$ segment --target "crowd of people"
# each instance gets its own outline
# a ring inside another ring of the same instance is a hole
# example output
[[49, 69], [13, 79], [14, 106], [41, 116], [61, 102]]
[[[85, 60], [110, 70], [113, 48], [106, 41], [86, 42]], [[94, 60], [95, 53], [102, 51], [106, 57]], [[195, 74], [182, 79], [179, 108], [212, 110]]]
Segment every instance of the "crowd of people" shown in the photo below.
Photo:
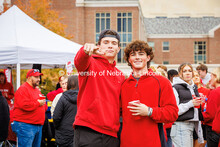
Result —
[[[61, 147], [120, 147], [203, 147], [220, 147], [220, 67], [215, 68], [213, 71], [209, 72], [207, 66], [203, 64], [198, 65], [195, 70], [190, 63], [183, 63], [179, 65], [178, 70], [173, 69], [167, 70], [167, 66], [161, 65], [155, 67], [149, 65], [154, 57], [154, 52], [147, 42], [138, 40], [130, 42], [124, 50], [124, 56], [125, 60], [131, 68], [133, 72], [126, 79], [124, 75], [116, 66], [115, 58], [120, 50], [120, 36], [115, 30], [103, 30], [99, 36], [98, 45], [87, 43], [79, 50], [74, 59], [74, 64], [79, 74], [78, 76], [64, 76], [60, 77], [57, 89], [47, 94], [47, 98], [43, 95], [38, 87], [42, 73], [37, 69], [30, 69], [27, 73], [25, 83], [19, 87], [15, 94], [12, 85], [6, 82], [6, 78], [4, 73], [0, 72], [0, 147], [7, 138], [9, 122], [9, 105], [14, 97], [13, 120], [11, 126], [17, 137], [16, 141], [18, 147], [40, 147], [42, 142], [42, 129], [45, 124], [45, 113], [47, 109], [46, 98], [52, 102], [51, 110], [51, 114], [55, 131], [55, 138], [56, 146]], [[122, 121], [119, 120], [121, 115]]]

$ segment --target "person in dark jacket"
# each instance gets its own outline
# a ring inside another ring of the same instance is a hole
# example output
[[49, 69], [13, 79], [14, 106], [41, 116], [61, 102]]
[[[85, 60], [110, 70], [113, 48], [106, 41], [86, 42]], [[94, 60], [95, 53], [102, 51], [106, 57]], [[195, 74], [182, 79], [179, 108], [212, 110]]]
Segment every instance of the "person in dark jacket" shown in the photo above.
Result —
[[9, 109], [7, 101], [3, 96], [0, 90], [0, 147], [3, 141], [5, 141], [8, 135], [8, 131], [9, 119]]
[[77, 105], [78, 85], [78, 77], [76, 76], [71, 76], [68, 78], [67, 87], [67, 91], [63, 93], [56, 106], [54, 112], [53, 119], [55, 130], [55, 136], [56, 142], [59, 147], [73, 147], [74, 130], [72, 126], [75, 119], [75, 117], [77, 110]]

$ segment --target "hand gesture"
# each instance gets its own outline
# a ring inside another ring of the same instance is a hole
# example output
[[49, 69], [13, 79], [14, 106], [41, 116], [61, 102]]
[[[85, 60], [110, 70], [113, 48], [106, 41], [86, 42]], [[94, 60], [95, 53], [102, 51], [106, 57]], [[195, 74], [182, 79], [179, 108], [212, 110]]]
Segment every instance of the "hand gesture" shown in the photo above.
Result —
[[92, 54], [103, 55], [104, 53], [100, 51], [98, 46], [95, 46], [95, 44], [91, 44], [87, 43], [84, 45], [84, 51], [87, 55], [91, 56]]
[[132, 105], [126, 107], [129, 108], [132, 113], [132, 115], [149, 116], [148, 115], [148, 106], [144, 105], [146, 104], [139, 103], [134, 103], [136, 102], [132, 103]]
[[44, 105], [46, 102], [46, 100], [44, 99], [40, 99], [42, 100], [38, 99], [38, 101], [40, 104], [40, 106]]
[[202, 102], [200, 98], [199, 97], [194, 99], [193, 98], [192, 102], [194, 106], [200, 106], [200, 105]]

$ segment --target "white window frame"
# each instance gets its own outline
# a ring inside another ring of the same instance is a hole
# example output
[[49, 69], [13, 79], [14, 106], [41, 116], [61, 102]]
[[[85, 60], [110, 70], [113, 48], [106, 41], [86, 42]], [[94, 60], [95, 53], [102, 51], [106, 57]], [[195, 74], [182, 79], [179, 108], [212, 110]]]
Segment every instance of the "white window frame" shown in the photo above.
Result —
[[[170, 42], [169, 41], [163, 41], [162, 44], [162, 51], [165, 52], [169, 52], [170, 50]], [[168, 50], [164, 50], [164, 47], [168, 47]], [[167, 43], [168, 42], [168, 45], [164, 45], [164, 43]]]
[[155, 51], [155, 42], [151, 41], [149, 41], [148, 44], [151, 48], [152, 46], [152, 50]]
[[[201, 63], [206, 64], [207, 62], [207, 45], [206, 41], [195, 41], [194, 44], [194, 51], [193, 56], [194, 64], [198, 64]], [[198, 60], [199, 56], [203, 57], [202, 58], [202, 60]], [[200, 55], [199, 52], [202, 52]]]
[[[111, 13], [109, 12], [96, 12], [95, 15], [95, 37], [96, 35], [95, 40], [96, 44], [98, 41], [98, 37], [102, 30], [103, 30], [102, 27], [102, 19], [104, 19], [104, 23], [105, 23], [104, 29], [110, 29], [111, 27]], [[99, 19], [99, 31], [97, 32], [96, 28], [97, 26], [96, 19]], [[107, 28], [107, 19], [110, 19], [109, 23], [110, 21], [109, 28]], [[97, 17], [97, 14], [99, 14], [99, 17]], [[104, 16], [101, 15], [104, 14]], [[106, 15], [109, 14], [109, 16]]]
[[[132, 41], [133, 35], [132, 30], [133, 32], [133, 16], [132, 12], [121, 12], [117, 12], [117, 32], [119, 33], [120, 37], [120, 48], [121, 48], [119, 53], [117, 54], [121, 53], [121, 60], [122, 61], [118, 62], [118, 54], [117, 56], [117, 60], [116, 58], [117, 63], [125, 64], [127, 62], [124, 59], [124, 49], [126, 45]], [[123, 24], [123, 19], [126, 19], [126, 31], [123, 31], [123, 27], [124, 23]], [[118, 27], [118, 19], [121, 19], [121, 29], [119, 32]], [[129, 19], [131, 19], [131, 24], [127, 23], [129, 22]], [[130, 27], [130, 31], [128, 31], [129, 25]], [[121, 16], [118, 16], [118, 14], [119, 14], [121, 13]], [[124, 39], [124, 34], [127, 37], [125, 38]], [[131, 36], [130, 38], [130, 42], [129, 40], [129, 37], [127, 36]], [[126, 16], [123, 16], [123, 14], [126, 14]], [[127, 41], [124, 41], [125, 40]]]

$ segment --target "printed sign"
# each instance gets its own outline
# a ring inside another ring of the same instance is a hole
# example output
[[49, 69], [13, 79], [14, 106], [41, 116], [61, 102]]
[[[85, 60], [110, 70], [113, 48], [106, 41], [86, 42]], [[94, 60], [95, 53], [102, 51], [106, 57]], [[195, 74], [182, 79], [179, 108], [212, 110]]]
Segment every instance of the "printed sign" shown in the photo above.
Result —
[[67, 74], [68, 76], [72, 74], [73, 71], [72, 66], [72, 65], [71, 61], [70, 61], [66, 63]]

